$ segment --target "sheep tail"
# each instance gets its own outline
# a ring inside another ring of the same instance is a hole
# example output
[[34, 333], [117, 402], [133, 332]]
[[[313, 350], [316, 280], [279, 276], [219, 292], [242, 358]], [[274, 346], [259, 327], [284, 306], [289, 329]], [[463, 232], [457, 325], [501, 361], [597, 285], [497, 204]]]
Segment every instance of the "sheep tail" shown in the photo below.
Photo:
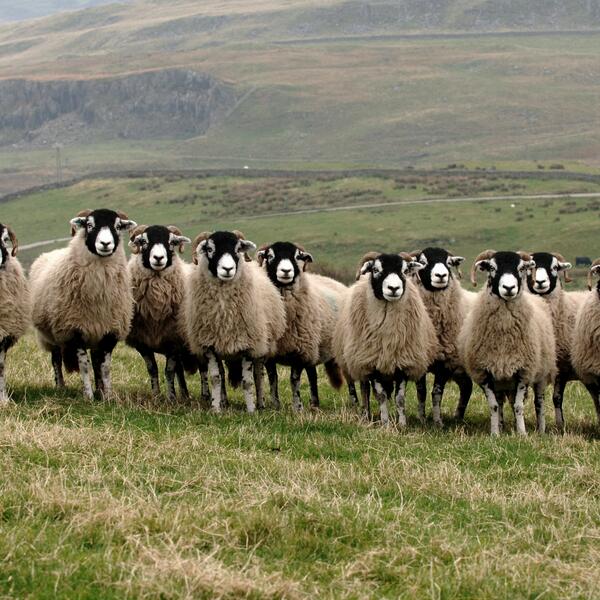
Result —
[[331, 386], [336, 390], [341, 388], [344, 382], [344, 381], [341, 369], [337, 363], [333, 360], [325, 362], [324, 366]]
[[228, 372], [228, 379], [230, 386], [235, 389], [241, 386], [242, 380], [242, 363], [240, 359], [226, 361]]

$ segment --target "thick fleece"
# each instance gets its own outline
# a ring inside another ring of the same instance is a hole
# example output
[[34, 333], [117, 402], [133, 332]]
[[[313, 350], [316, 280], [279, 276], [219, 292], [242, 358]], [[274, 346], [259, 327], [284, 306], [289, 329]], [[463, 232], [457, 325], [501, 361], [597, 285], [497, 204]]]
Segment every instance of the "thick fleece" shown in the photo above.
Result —
[[572, 364], [581, 380], [586, 384], [595, 384], [600, 376], [600, 293], [595, 287], [592, 291], [584, 293], [585, 297], [577, 314], [572, 340], [571, 353]]
[[343, 304], [335, 330], [333, 345], [336, 360], [354, 380], [364, 380], [377, 371], [385, 375], [393, 376], [397, 370], [403, 371], [410, 380], [417, 380], [424, 375], [438, 352], [437, 336], [430, 318], [414, 283], [407, 278], [406, 289], [401, 299], [395, 302], [387, 302], [374, 297], [369, 279], [364, 277], [352, 286]]
[[29, 288], [26, 278], [20, 263], [16, 257], [10, 257], [0, 271], [0, 296], [2, 300], [0, 304], [0, 341], [10, 337], [13, 342], [26, 333], [31, 321], [31, 308]]
[[91, 253], [85, 245], [84, 232], [79, 230], [66, 248], [43, 254], [32, 265], [30, 275], [33, 310], [32, 315], [33, 324], [37, 329], [42, 346], [49, 350], [54, 346], [64, 346], [73, 336], [74, 332], [80, 332], [86, 346], [94, 348], [108, 333], [120, 340], [125, 339], [130, 327], [133, 311], [133, 298], [124, 250], [121, 243], [113, 255], [103, 258]]
[[182, 314], [182, 321], [192, 352], [200, 357], [212, 348], [221, 358], [235, 357], [246, 352], [253, 358], [269, 357], [275, 355], [279, 338], [283, 335], [286, 325], [285, 309], [280, 295], [265, 273], [256, 263], [241, 261], [238, 266], [239, 272], [234, 281], [224, 282], [213, 276], [208, 269], [206, 258], [202, 255], [198, 265], [193, 266], [187, 282]]
[[478, 384], [483, 384], [488, 373], [497, 381], [511, 380], [518, 372], [522, 382], [526, 385], [537, 383], [547, 384], [552, 381], [556, 373], [556, 353], [552, 321], [549, 310], [540, 298], [524, 293], [514, 300], [507, 302], [490, 293], [489, 289], [484, 289], [478, 294], [475, 302], [465, 321], [458, 338], [458, 345], [467, 373]]

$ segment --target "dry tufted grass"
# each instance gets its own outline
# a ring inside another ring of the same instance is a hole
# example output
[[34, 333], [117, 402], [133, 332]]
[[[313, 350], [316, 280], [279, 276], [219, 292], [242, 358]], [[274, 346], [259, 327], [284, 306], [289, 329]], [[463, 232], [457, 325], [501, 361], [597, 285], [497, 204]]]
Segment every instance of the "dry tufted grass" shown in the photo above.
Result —
[[[0, 414], [0, 597], [119, 598], [368, 598], [372, 597], [491, 598], [594, 598], [600, 586], [600, 455], [592, 405], [581, 388], [571, 384], [565, 404], [569, 433], [561, 438], [556, 433], [519, 439], [510, 432], [497, 441], [489, 439], [486, 405], [478, 392], [472, 400], [466, 425], [453, 424], [450, 417], [455, 400], [454, 389], [444, 403], [447, 426], [441, 433], [411, 420], [407, 432], [386, 431], [365, 423], [323, 384], [323, 410], [317, 414], [265, 413], [252, 417], [243, 414], [241, 398], [234, 396], [234, 409], [220, 416], [208, 415], [194, 406], [171, 406], [159, 399], [149, 399], [143, 364], [131, 351], [119, 347], [114, 362], [115, 398], [110, 402], [82, 402], [77, 379], [70, 375], [68, 391], [60, 395], [52, 389], [49, 362], [29, 336], [9, 353], [7, 374], [15, 403]], [[416, 414], [415, 400], [411, 395], [408, 413]], [[528, 429], [532, 429], [533, 413], [528, 405]], [[282, 395], [289, 405], [287, 386]]]

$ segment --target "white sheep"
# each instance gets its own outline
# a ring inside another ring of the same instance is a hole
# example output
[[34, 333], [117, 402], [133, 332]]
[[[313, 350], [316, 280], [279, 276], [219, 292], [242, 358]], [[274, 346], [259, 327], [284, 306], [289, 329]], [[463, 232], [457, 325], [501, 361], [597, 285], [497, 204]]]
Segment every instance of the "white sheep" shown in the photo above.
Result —
[[83, 382], [84, 396], [90, 400], [93, 396], [87, 349], [91, 349], [91, 356], [97, 390], [108, 396], [111, 390], [110, 365], [112, 351], [119, 340], [125, 339], [130, 327], [133, 311], [133, 299], [125, 254], [119, 235], [137, 225], [123, 213], [107, 209], [83, 210], [71, 222], [73, 238], [67, 247], [40, 255], [33, 264], [30, 271], [32, 306], [32, 319], [42, 347], [51, 352], [57, 388], [64, 386], [62, 363], [69, 371], [79, 371]]
[[353, 380], [372, 383], [380, 407], [382, 424], [389, 423], [388, 398], [397, 384], [396, 401], [399, 425], [403, 427], [406, 423], [404, 404], [406, 384], [408, 380], [417, 380], [424, 376], [437, 351], [437, 339], [433, 325], [412, 278], [414, 272], [424, 267], [409, 255], [369, 253], [363, 259], [360, 269], [362, 276], [351, 288], [342, 305], [334, 333], [333, 344], [335, 360]]
[[[262, 269], [254, 262], [247, 260], [247, 253], [256, 247], [253, 243], [244, 239], [242, 233], [220, 231], [212, 233], [203, 233], [197, 236], [192, 247], [193, 259], [196, 264], [187, 280], [182, 319], [183, 326], [192, 352], [199, 357], [207, 358], [212, 391], [212, 409], [220, 412], [222, 379], [218, 366], [218, 359], [241, 359], [242, 369], [242, 384], [248, 412], [254, 412], [257, 405], [252, 394], [253, 372], [253, 362], [262, 371], [261, 362], [275, 354], [278, 340], [285, 330], [285, 311], [281, 297]], [[259, 402], [262, 394], [259, 376], [255, 383], [257, 390], [256, 396]]]
[[596, 259], [592, 264], [588, 276], [588, 286], [590, 290], [587, 294], [578, 311], [572, 338], [571, 355], [572, 362], [577, 374], [586, 387], [593, 400], [599, 425], [600, 427], [600, 279], [592, 290], [592, 276], [600, 276], [600, 259]]
[[257, 254], [258, 264], [264, 267], [269, 278], [279, 291], [284, 303], [286, 314], [286, 330], [277, 343], [276, 357], [267, 363], [272, 403], [278, 407], [276, 362], [291, 366], [292, 406], [297, 410], [301, 410], [300, 381], [302, 370], [306, 370], [309, 381], [311, 397], [311, 407], [319, 407], [316, 365], [324, 363], [331, 385], [337, 389], [342, 383], [340, 369], [333, 359], [332, 336], [341, 301], [348, 292], [348, 288], [333, 279], [305, 271], [307, 264], [313, 261], [312, 255], [299, 246], [289, 242], [277, 242], [261, 247]]
[[514, 409], [517, 432], [524, 435], [526, 431], [524, 421], [524, 401], [528, 386], [533, 385], [538, 432], [543, 432], [545, 428], [543, 405], [545, 387], [554, 379], [556, 371], [555, 341], [550, 314], [546, 306], [539, 298], [523, 292], [527, 272], [535, 267], [535, 263], [527, 253], [503, 252], [488, 250], [478, 256], [473, 264], [472, 276], [473, 282], [475, 268], [488, 273], [487, 287], [479, 293], [464, 323], [458, 338], [459, 347], [467, 373], [483, 389], [491, 411], [491, 435], [499, 435], [502, 418], [502, 400], [505, 395], [514, 395]]
[[559, 253], [536, 252], [531, 254], [536, 266], [534, 271], [529, 275], [527, 280], [529, 291], [541, 297], [546, 303], [551, 313], [555, 336], [557, 357], [557, 373], [554, 381], [553, 400], [555, 411], [555, 421], [558, 429], [564, 432], [563, 401], [565, 387], [568, 382], [578, 378], [571, 360], [571, 346], [576, 317], [579, 308], [587, 296], [586, 292], [576, 291], [568, 292], [563, 289], [560, 274], [563, 274], [565, 283], [571, 281], [567, 271], [571, 268], [571, 264]]
[[[189, 267], [179, 257], [176, 251], [183, 252], [185, 243], [191, 243], [190, 239], [182, 235], [176, 226], [141, 225], [131, 230], [129, 246], [133, 254], [127, 264], [133, 290], [134, 304], [134, 315], [126, 343], [136, 349], [145, 361], [150, 376], [153, 395], [160, 395], [160, 390], [155, 353], [163, 354], [166, 360], [165, 371], [168, 400], [175, 400], [175, 375], [184, 399], [189, 397], [184, 371], [194, 374], [198, 369], [198, 360], [191, 353], [179, 328], [179, 315], [184, 296], [185, 282]], [[208, 397], [208, 386], [206, 370], [202, 368], [202, 397]]]
[[[442, 427], [441, 410], [441, 403], [446, 383], [451, 379], [458, 384], [460, 395], [454, 417], [459, 420], [463, 419], [472, 391], [472, 381], [465, 372], [457, 345], [457, 339], [463, 323], [473, 303], [476, 294], [463, 288], [458, 281], [461, 275], [459, 268], [465, 258], [451, 254], [446, 249], [429, 247], [421, 251], [409, 253], [425, 266], [415, 274], [415, 280], [422, 298], [436, 331], [438, 342], [438, 352], [428, 370], [434, 375], [434, 383], [432, 391], [432, 411], [434, 424]], [[426, 376], [417, 382], [418, 412], [421, 421], [425, 421], [426, 383]]]
[[[5, 361], [7, 352], [28, 329], [31, 317], [30, 295], [26, 278], [20, 263], [16, 257], [18, 250], [18, 242], [15, 234], [9, 226], [0, 224], [0, 296], [3, 300], [0, 304], [0, 406], [7, 404], [9, 400], [6, 390], [5, 375]], [[9, 243], [12, 246], [10, 252], [7, 247]]]

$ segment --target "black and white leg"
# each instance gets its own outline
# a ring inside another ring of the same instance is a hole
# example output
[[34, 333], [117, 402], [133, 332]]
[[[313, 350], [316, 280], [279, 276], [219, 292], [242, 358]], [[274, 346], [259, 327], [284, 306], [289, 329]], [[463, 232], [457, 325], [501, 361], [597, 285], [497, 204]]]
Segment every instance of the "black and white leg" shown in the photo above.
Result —
[[201, 364], [199, 368], [200, 377], [201, 383], [201, 400], [204, 404], [209, 405], [211, 397], [210, 393], [209, 382], [208, 369], [205, 364]]
[[380, 418], [382, 425], [389, 426], [389, 421], [388, 392], [393, 390], [393, 386], [388, 386], [376, 375], [373, 379], [373, 385], [375, 396], [380, 408]]
[[82, 347], [78, 347], [76, 352], [81, 380], [82, 380], [84, 397], [89, 400], [93, 400], [93, 392], [90, 371], [90, 363], [86, 349]]
[[165, 372], [165, 376], [167, 391], [167, 398], [169, 402], [174, 402], [176, 398], [175, 381], [177, 362], [175, 356], [171, 354], [166, 354]]
[[248, 413], [254, 413], [256, 409], [254, 383], [253, 360], [245, 356], [242, 360], [242, 383], [244, 398]]
[[405, 402], [405, 397], [407, 380], [404, 376], [400, 376], [396, 383], [396, 404], [398, 416], [398, 423], [400, 427], [406, 427]]
[[544, 397], [545, 385], [537, 382], [534, 386], [534, 402], [536, 417], [536, 427], [538, 433], [545, 433], [545, 426], [544, 403]]
[[364, 416], [369, 422], [371, 419], [370, 400], [371, 388], [371, 384], [369, 379], [360, 381], [360, 387], [362, 399], [363, 411]]
[[600, 386], [597, 382], [590, 384], [585, 384], [586, 388], [590, 394], [594, 403], [595, 408], [597, 416], [598, 424], [600, 426]]
[[158, 368], [154, 353], [148, 348], [144, 347], [142, 348], [137, 348], [144, 361], [150, 378], [152, 394], [154, 396], [160, 396], [160, 388], [158, 372]]
[[5, 372], [5, 364], [6, 350], [4, 347], [0, 347], [0, 406], [4, 406], [9, 403], [9, 399], [8, 395], [6, 391]]
[[555, 378], [553, 389], [553, 396], [552, 396], [555, 414], [555, 424], [560, 433], [564, 433], [565, 427], [563, 409], [563, 405], [564, 391], [567, 383], [567, 379], [560, 371]]
[[463, 421], [470, 398], [472, 394], [473, 384], [471, 378], [465, 374], [461, 374], [454, 377], [459, 389], [460, 394], [459, 399], [454, 416], [456, 420]]
[[265, 358], [258, 358], [253, 360], [253, 372], [254, 382], [256, 393], [256, 403], [257, 409], [261, 410], [265, 408], [264, 397], [264, 372]]
[[301, 411], [303, 408], [300, 393], [301, 376], [303, 368], [298, 365], [291, 365], [290, 380], [292, 392], [292, 406], [295, 411]]
[[434, 379], [434, 382], [432, 390], [432, 413], [434, 425], [441, 428], [443, 425], [441, 414], [441, 403], [446, 383], [450, 375], [445, 371], [436, 372]]
[[506, 393], [502, 393], [497, 397], [498, 405], [498, 411], [499, 429], [502, 433], [505, 429], [504, 410], [504, 406], [508, 399], [509, 401], [509, 397]]
[[517, 378], [517, 383], [513, 408], [515, 417], [516, 426], [516, 430], [519, 435], [526, 435], [526, 432], [524, 420], [524, 402], [527, 391], [527, 385]]
[[490, 410], [490, 419], [491, 435], [496, 436], [500, 434], [499, 405], [494, 388], [492, 378], [487, 378], [481, 387], [487, 399]]
[[112, 391], [112, 387], [110, 370], [111, 364], [112, 353], [118, 341], [117, 337], [112, 334], [108, 334], [103, 337], [98, 346], [98, 350], [101, 355], [100, 366], [100, 372], [101, 386], [100, 390], [105, 397], [111, 396]]
[[309, 383], [310, 393], [310, 406], [314, 409], [319, 408], [320, 404], [318, 389], [317, 372], [317, 368], [313, 365], [309, 365], [306, 367], [306, 371]]
[[358, 402], [358, 397], [355, 382], [347, 377], [346, 379], [350, 403], [351, 406], [354, 407], [358, 406], [359, 400]]
[[181, 359], [178, 359], [176, 365], [176, 375], [180, 393], [181, 397], [184, 402], [189, 402], [190, 396], [185, 376], [185, 371], [183, 363]]
[[271, 404], [273, 408], [278, 409], [280, 408], [280, 402], [278, 392], [278, 381], [277, 366], [275, 360], [269, 358], [266, 362], [266, 369], [268, 377], [270, 390], [270, 394]]
[[51, 351], [51, 355], [52, 365], [54, 373], [54, 378], [56, 387], [60, 389], [65, 387], [65, 384], [62, 367], [62, 352], [60, 347], [54, 346]]
[[220, 390], [221, 400], [221, 406], [224, 410], [229, 407], [229, 402], [227, 392], [227, 388], [226, 384], [227, 380], [225, 374], [225, 370], [223, 362], [219, 358], [218, 363], [219, 372], [221, 379], [221, 386]]
[[221, 412], [222, 408], [222, 394], [221, 389], [224, 385], [224, 381], [222, 381], [222, 376], [220, 367], [220, 363], [213, 351], [209, 351], [206, 356], [207, 360], [208, 374], [210, 381], [212, 403], [211, 407], [214, 412]]
[[418, 417], [421, 423], [425, 422], [426, 403], [427, 389], [426, 374], [421, 379], [417, 380], [416, 385], [416, 389], [418, 401]]

